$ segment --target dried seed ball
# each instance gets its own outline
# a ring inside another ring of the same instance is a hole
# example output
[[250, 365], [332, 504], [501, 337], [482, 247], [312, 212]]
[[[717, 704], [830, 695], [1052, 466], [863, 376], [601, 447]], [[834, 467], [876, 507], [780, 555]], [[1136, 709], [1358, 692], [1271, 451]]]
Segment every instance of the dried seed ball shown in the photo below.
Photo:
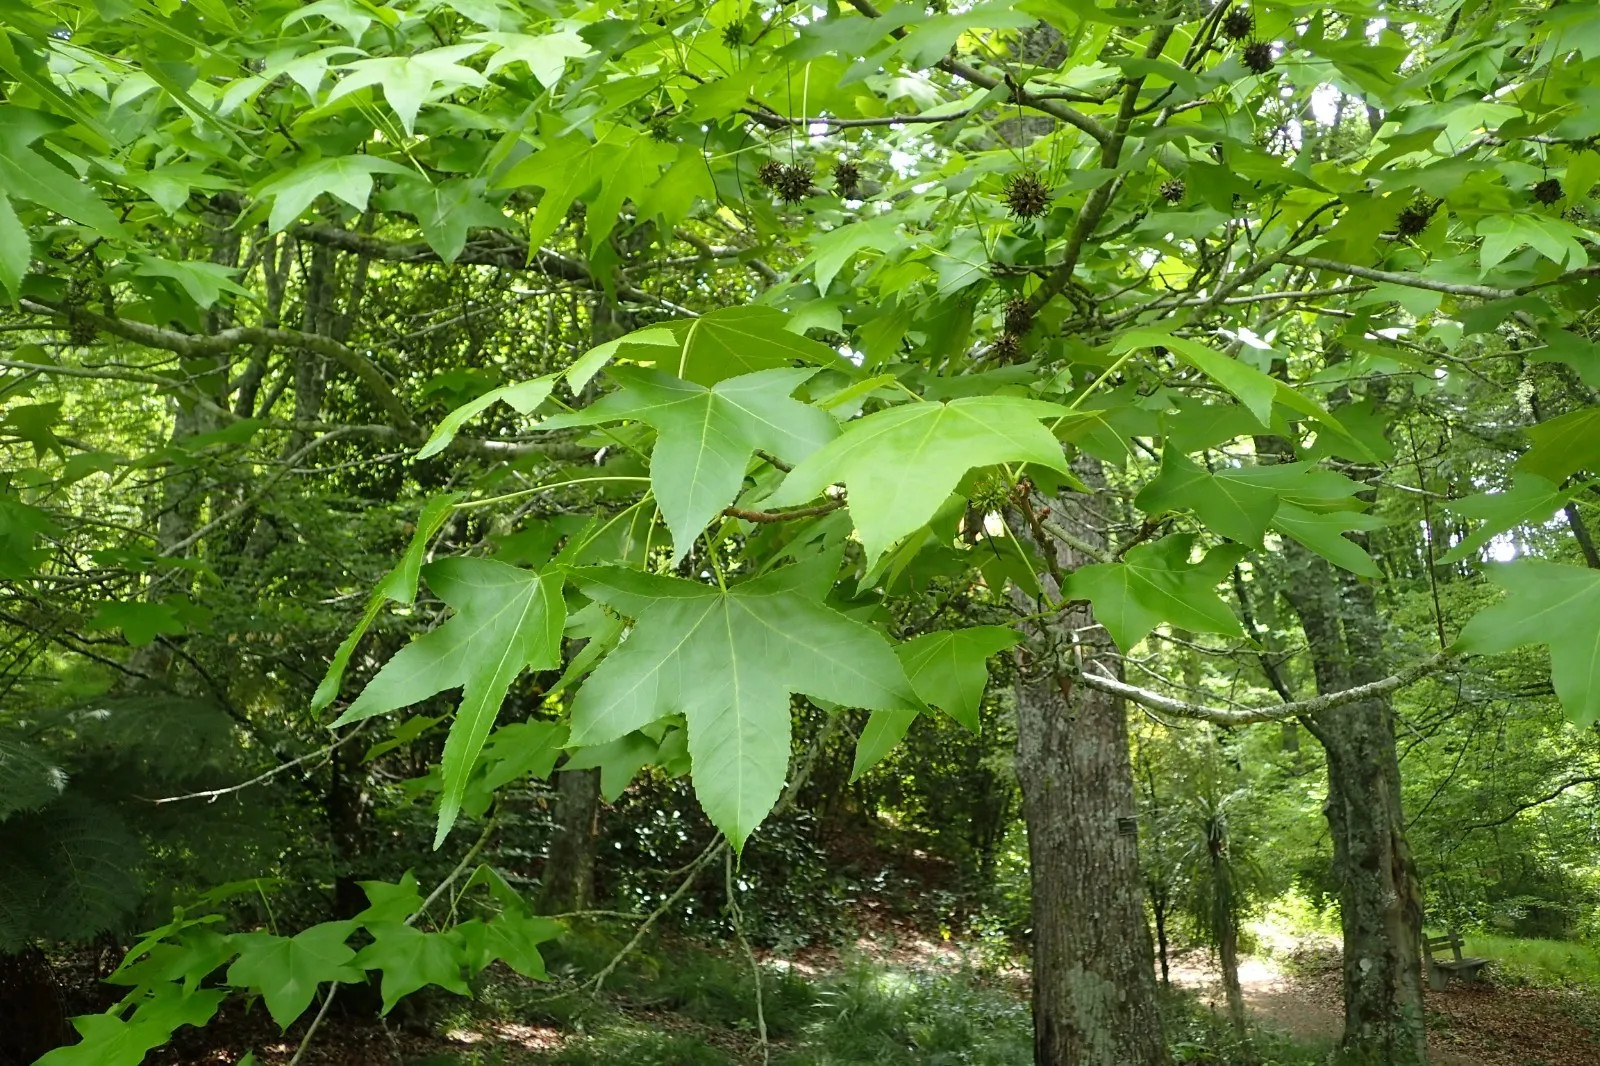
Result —
[[86, 346], [91, 344], [96, 340], [98, 333], [97, 326], [78, 308], [74, 306], [68, 308], [68, 337], [69, 343], [75, 346]]
[[1163, 198], [1169, 203], [1176, 203], [1182, 200], [1186, 194], [1186, 183], [1180, 179], [1171, 179], [1162, 184], [1160, 191]]
[[1229, 12], [1223, 21], [1222, 26], [1223, 33], [1228, 39], [1236, 41], [1243, 40], [1251, 36], [1255, 28], [1255, 20], [1252, 12], [1246, 8], [1236, 7]]
[[1010, 362], [1021, 354], [1021, 342], [1017, 335], [1005, 331], [994, 343], [991, 349], [992, 356], [997, 360], [1004, 362]]
[[1033, 324], [1034, 314], [1026, 299], [1018, 297], [1011, 300], [1005, 305], [1004, 314], [1004, 328], [1006, 333], [1018, 335], [1026, 334]]
[[1048, 209], [1050, 200], [1050, 190], [1034, 171], [1027, 170], [1010, 178], [1005, 187], [1005, 199], [1013, 217], [1027, 219], [1038, 217]]
[[837, 164], [834, 171], [834, 179], [837, 191], [840, 196], [849, 199], [854, 199], [858, 190], [860, 179], [860, 172], [858, 164], [849, 160], [844, 160]]
[[1556, 203], [1563, 197], [1564, 191], [1560, 181], [1554, 178], [1545, 178], [1532, 187], [1532, 196], [1534, 200], [1541, 204], [1547, 205]]
[[798, 203], [807, 197], [813, 185], [814, 172], [811, 166], [804, 164], [791, 164], [783, 167], [776, 184], [776, 190], [783, 201], [791, 204]]
[[741, 21], [732, 21], [723, 26], [721, 33], [722, 42], [725, 46], [735, 49], [743, 45], [745, 38], [745, 27]]
[[1403, 237], [1415, 237], [1424, 231], [1431, 220], [1438, 202], [1419, 197], [1402, 210], [1398, 215], [1396, 221], [1397, 232]]
[[1271, 71], [1274, 66], [1274, 59], [1272, 46], [1270, 42], [1252, 42], [1244, 47], [1242, 54], [1243, 63], [1255, 74], [1264, 74]]
[[761, 184], [770, 188], [776, 188], [785, 168], [783, 164], [775, 160], [769, 160], [761, 165], [757, 172], [757, 177]]

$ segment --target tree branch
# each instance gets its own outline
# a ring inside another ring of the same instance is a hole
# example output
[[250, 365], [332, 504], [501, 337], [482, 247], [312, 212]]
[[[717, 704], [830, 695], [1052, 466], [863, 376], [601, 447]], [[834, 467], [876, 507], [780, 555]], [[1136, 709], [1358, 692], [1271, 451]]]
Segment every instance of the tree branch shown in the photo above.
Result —
[[1281, 720], [1298, 716], [1312, 716], [1333, 708], [1377, 697], [1406, 686], [1447, 664], [1455, 656], [1441, 652], [1378, 681], [1303, 700], [1282, 703], [1271, 707], [1239, 709], [1218, 708], [1176, 699], [1100, 674], [1084, 670], [1076, 675], [1082, 684], [1110, 694], [1120, 696], [1144, 707], [1177, 716], [1234, 726]]
[[219, 355], [242, 346], [262, 344], [301, 349], [328, 357], [354, 373], [373, 394], [385, 411], [406, 429], [415, 429], [415, 424], [407, 407], [393, 392], [379, 370], [369, 359], [331, 337], [292, 329], [268, 327], [235, 327], [212, 334], [188, 334], [126, 319], [104, 316], [82, 308], [66, 309], [24, 298], [19, 304], [31, 313], [64, 320], [79, 319], [91, 323], [97, 330], [152, 348], [174, 352], [186, 358]]
[[[937, 67], [969, 83], [985, 89], [992, 89], [1005, 82], [1015, 103], [1058, 119], [1082, 131], [1103, 146], [1109, 143], [1112, 135], [1099, 121], [1054, 99], [1037, 96], [1008, 78], [1004, 79], [986, 73], [946, 55], [936, 63]], [[851, 6], [869, 18], [880, 18], [882, 13], [868, 0], [848, 0]], [[907, 35], [905, 29], [895, 28], [890, 34], [897, 39], [902, 39]]]

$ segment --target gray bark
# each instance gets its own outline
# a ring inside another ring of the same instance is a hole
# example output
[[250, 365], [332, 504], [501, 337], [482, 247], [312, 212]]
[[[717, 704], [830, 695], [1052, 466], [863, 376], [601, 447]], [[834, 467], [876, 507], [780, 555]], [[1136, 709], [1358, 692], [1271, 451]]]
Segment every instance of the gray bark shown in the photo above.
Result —
[[[1090, 608], [1086, 604], [1060, 613], [1035, 628], [1021, 652], [1015, 693], [1018, 719], [1017, 770], [1029, 840], [1033, 928], [1033, 1003], [1036, 1066], [1163, 1066], [1168, 1060], [1157, 1002], [1152, 944], [1146, 919], [1137, 848], [1136, 814], [1125, 710], [1121, 698], [1072, 683], [1073, 656], [1096, 662], [1100, 670], [1115, 673], [1120, 669], [1104, 630], [1096, 627]], [[1051, 502], [1054, 516], [1083, 527], [1085, 540], [1094, 538], [1074, 496], [1065, 494]], [[1069, 549], [1050, 544], [1064, 572], [1088, 561]], [[1046, 576], [1053, 599], [1060, 594]]]
[[[1406, 838], [1392, 708], [1387, 695], [1322, 711], [1305, 725], [1322, 744], [1327, 756], [1329, 788], [1325, 810], [1334, 847], [1334, 872], [1340, 888], [1346, 1026], [1341, 1046], [1355, 1058], [1391, 1066], [1413, 1066], [1427, 1061], [1420, 956], [1422, 913], [1420, 882]], [[1319, 692], [1332, 692], [1378, 679], [1384, 672], [1382, 625], [1372, 587], [1295, 545], [1284, 552], [1293, 569], [1287, 593], [1308, 638]]]
[[558, 777], [555, 810], [555, 831], [548, 849], [542, 877], [541, 910], [546, 913], [560, 913], [586, 909], [593, 900], [595, 859], [601, 791], [600, 773], [598, 769], [563, 771]]

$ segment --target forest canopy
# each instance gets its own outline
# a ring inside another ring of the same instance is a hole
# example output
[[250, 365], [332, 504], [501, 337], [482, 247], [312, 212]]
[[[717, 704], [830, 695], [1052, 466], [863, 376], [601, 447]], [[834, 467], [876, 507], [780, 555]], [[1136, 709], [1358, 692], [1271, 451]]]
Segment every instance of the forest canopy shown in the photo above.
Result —
[[[285, 1041], [262, 1060], [299, 1063], [329, 1017], [397, 1014], [518, 979], [598, 992], [665, 929], [726, 944], [755, 1002], [740, 1062], [784, 1052], [771, 950], [829, 938], [857, 918], [864, 854], [886, 856], [944, 937], [986, 938], [1027, 974], [1032, 1022], [1021, 1056], [1043, 1066], [1169, 1064], [1179, 1027], [1161, 1001], [1179, 941], [1213, 951], [1230, 1022], [1246, 1032], [1237, 965], [1255, 917], [1293, 904], [1338, 931], [1339, 1052], [1351, 1062], [1426, 1062], [1428, 993], [1457, 931], [1578, 943], [1600, 932], [1600, 171], [1600, 4], [1517, 0], [786, 2], [0, 0], [0, 999], [0, 1056], [55, 1066], [190, 1061], [198, 1034], [264, 1012]], [[105, 980], [67, 996], [60, 975], [74, 958]], [[614, 951], [583, 954], [602, 927]]]

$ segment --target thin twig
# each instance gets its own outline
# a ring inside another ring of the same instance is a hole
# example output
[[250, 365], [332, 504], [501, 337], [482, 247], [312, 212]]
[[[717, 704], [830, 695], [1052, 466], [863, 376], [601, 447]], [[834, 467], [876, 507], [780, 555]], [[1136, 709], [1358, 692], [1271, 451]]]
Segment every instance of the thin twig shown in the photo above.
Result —
[[196, 799], [205, 799], [213, 802], [222, 796], [239, 792], [264, 782], [290, 769], [321, 757], [328, 756], [361, 733], [369, 725], [370, 721], [362, 723], [339, 739], [328, 745], [291, 760], [246, 781], [232, 786], [149, 800], [154, 806]]

